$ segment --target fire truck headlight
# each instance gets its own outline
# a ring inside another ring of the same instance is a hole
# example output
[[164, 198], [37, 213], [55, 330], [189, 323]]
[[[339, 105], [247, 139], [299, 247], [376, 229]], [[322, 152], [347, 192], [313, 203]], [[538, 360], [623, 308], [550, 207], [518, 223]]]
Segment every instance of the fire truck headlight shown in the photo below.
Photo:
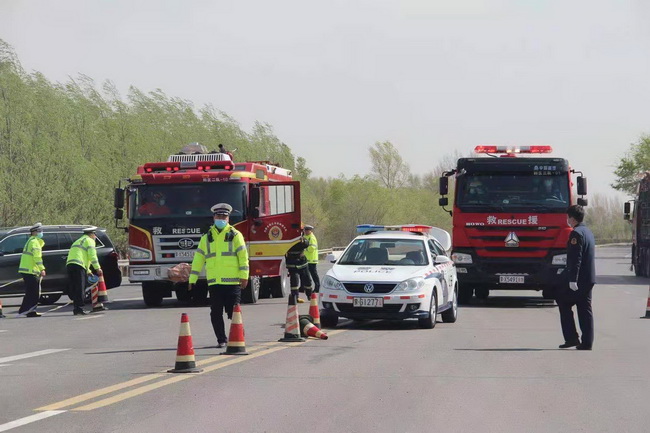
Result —
[[423, 288], [425, 283], [423, 278], [417, 277], [419, 278], [413, 278], [403, 281], [396, 286], [395, 290], [398, 291], [409, 292], [419, 290]]
[[553, 257], [552, 261], [552, 265], [558, 265], [563, 266], [567, 264], [567, 254], [560, 254], [562, 255], [557, 255]]
[[343, 290], [344, 288], [343, 284], [341, 282], [334, 278], [330, 276], [326, 276], [323, 280], [322, 285], [323, 288], [333, 290]]
[[152, 255], [151, 251], [141, 248], [133, 246], [129, 246], [128, 250], [129, 258], [132, 260], [151, 260]]
[[473, 263], [471, 254], [457, 253], [453, 253], [451, 257], [455, 264], [471, 264]]

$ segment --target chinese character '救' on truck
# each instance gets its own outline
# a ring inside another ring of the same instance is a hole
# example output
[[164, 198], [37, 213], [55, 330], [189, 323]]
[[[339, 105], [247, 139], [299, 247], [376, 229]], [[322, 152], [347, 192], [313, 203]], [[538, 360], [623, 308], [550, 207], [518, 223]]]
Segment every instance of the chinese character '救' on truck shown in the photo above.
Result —
[[181, 263], [191, 263], [202, 234], [207, 232], [213, 220], [210, 207], [217, 203], [226, 202], [233, 207], [229, 222], [244, 235], [249, 253], [250, 267], [250, 278], [248, 286], [242, 293], [242, 302], [255, 303], [259, 297], [284, 297], [289, 289], [285, 258], [286, 251], [299, 240], [301, 230], [299, 182], [293, 180], [290, 171], [265, 161], [233, 162], [230, 154], [223, 152], [207, 152], [205, 146], [197, 144], [186, 145], [179, 154], [171, 155], [167, 161], [147, 163], [137, 168], [137, 174], [122, 182], [115, 195], [116, 222], [127, 216], [129, 264], [128, 280], [142, 283], [144, 302], [149, 306], [160, 305], [164, 297], [170, 297], [173, 290], [179, 300], [205, 302], [207, 295], [207, 284], [203, 273], [196, 288], [188, 293], [187, 284], [174, 284], [169, 277], [169, 269]]
[[[566, 246], [571, 229], [567, 224], [566, 210], [572, 204], [586, 205], [586, 179], [581, 173], [571, 169], [567, 160], [543, 155], [552, 152], [551, 146], [508, 147], [504, 146], [476, 146], [475, 153], [483, 155], [475, 158], [459, 158], [456, 168], [444, 173], [440, 180], [440, 206], [448, 207], [449, 177], [453, 176], [455, 180], [453, 211], [449, 211], [453, 220], [453, 234], [452, 257], [457, 266], [459, 285], [459, 302], [468, 304], [474, 294], [481, 299], [488, 298], [491, 289], [542, 290], [544, 298], [552, 298], [557, 287], [565, 283]], [[572, 186], [574, 173], [581, 174], [577, 178], [577, 201]], [[518, 157], [526, 153], [528, 157]]]

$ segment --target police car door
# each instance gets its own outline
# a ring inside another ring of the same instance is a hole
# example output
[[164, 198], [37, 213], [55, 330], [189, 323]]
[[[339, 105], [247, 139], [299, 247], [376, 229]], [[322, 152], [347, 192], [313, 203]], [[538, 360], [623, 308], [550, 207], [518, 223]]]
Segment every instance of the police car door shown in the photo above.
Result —
[[443, 247], [436, 241], [431, 239], [427, 242], [432, 255], [432, 262], [433, 262], [437, 272], [441, 274], [440, 280], [442, 295], [439, 300], [439, 304], [443, 305], [449, 302], [450, 296], [450, 287], [453, 287], [453, 283], [450, 279], [449, 265], [440, 265], [436, 264], [436, 256], [446, 256]]

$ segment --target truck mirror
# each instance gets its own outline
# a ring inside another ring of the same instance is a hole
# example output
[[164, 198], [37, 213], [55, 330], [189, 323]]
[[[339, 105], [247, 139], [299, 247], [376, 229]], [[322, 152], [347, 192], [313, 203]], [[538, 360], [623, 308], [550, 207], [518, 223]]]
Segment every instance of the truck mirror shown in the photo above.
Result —
[[584, 198], [578, 198], [577, 200], [577, 204], [581, 206], [587, 206], [588, 204], [588, 200]]
[[631, 207], [630, 202], [626, 202], [625, 204], [624, 202], [624, 219], [626, 220], [630, 220]]
[[115, 209], [114, 216], [116, 220], [120, 220], [123, 219], [123, 209]]
[[439, 206], [444, 207], [448, 205], [448, 198], [446, 197], [442, 197], [440, 198], [439, 199]]
[[124, 207], [125, 201], [124, 196], [125, 190], [122, 188], [116, 188], [114, 192], [114, 207], [117, 209], [123, 209]]
[[439, 193], [442, 197], [443, 196], [448, 194], [448, 177], [444, 176], [439, 178]]
[[259, 218], [260, 214], [260, 209], [259, 211], [260, 203], [260, 187], [251, 187], [250, 192], [250, 198], [249, 205], [250, 215], [254, 218]]
[[577, 179], [577, 191], [578, 195], [586, 195], [587, 193], [587, 178], [580, 175]]

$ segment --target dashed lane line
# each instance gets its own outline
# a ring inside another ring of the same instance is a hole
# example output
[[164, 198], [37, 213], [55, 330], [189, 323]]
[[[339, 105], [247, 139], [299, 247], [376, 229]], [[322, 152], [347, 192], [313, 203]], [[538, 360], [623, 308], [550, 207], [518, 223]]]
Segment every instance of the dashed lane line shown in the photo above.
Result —
[[93, 315], [91, 316], [85, 317], [73, 319], [74, 320], [80, 321], [83, 320], [91, 320], [103, 317], [103, 315]]
[[44, 350], [17, 355], [8, 357], [0, 358], [0, 364], [3, 363], [15, 361], [34, 357], [66, 351], [71, 349], [48, 349]]
[[44, 419], [66, 412], [59, 410], [57, 411], [47, 411], [39, 413], [16, 420], [0, 425], [0, 432], [4, 432], [25, 425]]

